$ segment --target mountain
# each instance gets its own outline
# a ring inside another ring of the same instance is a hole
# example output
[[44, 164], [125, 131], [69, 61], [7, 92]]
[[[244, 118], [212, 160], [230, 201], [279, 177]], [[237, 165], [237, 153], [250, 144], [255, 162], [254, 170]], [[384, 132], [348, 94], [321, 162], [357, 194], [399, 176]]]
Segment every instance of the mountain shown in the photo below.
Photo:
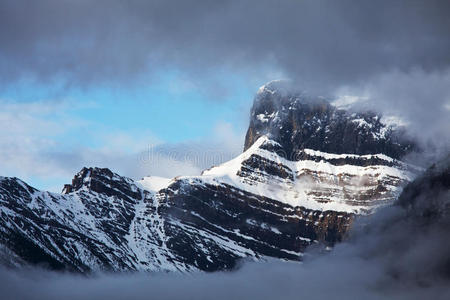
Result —
[[306, 247], [314, 243], [323, 243], [329, 247], [345, 238], [355, 216], [369, 214], [378, 208], [391, 203], [397, 198], [401, 188], [413, 179], [420, 169], [401, 161], [402, 157], [414, 149], [414, 144], [401, 139], [403, 129], [383, 123], [381, 117], [371, 112], [359, 113], [339, 109], [323, 99], [283, 90], [276, 81], [261, 87], [255, 98], [243, 153], [233, 160], [206, 170], [200, 176], [183, 176], [171, 179], [148, 177], [135, 181], [101, 168], [83, 168], [63, 190], [62, 194], [38, 191], [17, 178], [0, 177], [0, 242], [3, 248], [0, 261], [9, 261], [13, 264], [42, 264], [52, 268], [83, 272], [100, 270], [191, 271], [213, 271], [233, 268], [242, 259], [257, 259], [273, 258], [300, 261]]

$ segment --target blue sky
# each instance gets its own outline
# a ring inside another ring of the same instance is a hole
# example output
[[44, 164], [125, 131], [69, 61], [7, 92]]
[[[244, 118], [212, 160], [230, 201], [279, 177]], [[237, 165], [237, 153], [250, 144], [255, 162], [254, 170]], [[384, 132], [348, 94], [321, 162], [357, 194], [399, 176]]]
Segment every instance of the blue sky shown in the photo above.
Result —
[[[263, 83], [230, 73], [214, 79], [210, 82], [201, 81], [201, 86], [179, 73], [166, 71], [161, 73], [158, 79], [153, 79], [146, 84], [141, 83], [130, 86], [101, 85], [97, 87], [71, 87], [55, 80], [51, 82], [21, 81], [10, 85], [0, 91], [0, 98], [4, 104], [3, 126], [12, 128], [8, 146], [3, 150], [2, 175], [20, 177], [37, 188], [58, 191], [63, 184], [69, 182], [76, 171], [89, 164], [104, 167], [109, 167], [128, 176], [137, 178], [143, 175], [173, 175], [168, 170], [152, 174], [152, 169], [137, 171], [123, 171], [124, 167], [116, 160], [123, 160], [123, 164], [136, 163], [129, 156], [136, 156], [150, 145], [203, 145], [207, 147], [222, 143], [227, 144], [227, 149], [234, 152], [239, 151], [243, 144], [243, 138], [249, 122], [248, 117], [254, 94]], [[199, 166], [187, 166], [186, 173], [196, 173]], [[87, 153], [82, 159], [77, 152]], [[111, 167], [104, 164], [114, 161]], [[23, 161], [22, 166], [16, 166], [19, 161]]]
[[[77, 102], [76, 109], [71, 111], [71, 116], [81, 118], [95, 123], [99, 129], [118, 130], [126, 130], [132, 132], [146, 131], [151, 130], [156, 137], [167, 142], [177, 142], [204, 137], [211, 134], [211, 125], [218, 120], [225, 120], [231, 122], [236, 130], [243, 131], [247, 125], [247, 118], [253, 97], [258, 87], [264, 83], [250, 85], [243, 76], [225, 75], [221, 83], [220, 90], [226, 90], [225, 95], [220, 94], [216, 95], [213, 89], [203, 89], [190, 82], [171, 73], [167, 72], [161, 78], [146, 85], [142, 84], [130, 87], [103, 86], [96, 88], [63, 88], [62, 84], [48, 83], [24, 82], [12, 85], [0, 92], [1, 99], [27, 103], [48, 100]], [[80, 141], [91, 146], [95, 141]], [[66, 138], [80, 138], [78, 135]]]

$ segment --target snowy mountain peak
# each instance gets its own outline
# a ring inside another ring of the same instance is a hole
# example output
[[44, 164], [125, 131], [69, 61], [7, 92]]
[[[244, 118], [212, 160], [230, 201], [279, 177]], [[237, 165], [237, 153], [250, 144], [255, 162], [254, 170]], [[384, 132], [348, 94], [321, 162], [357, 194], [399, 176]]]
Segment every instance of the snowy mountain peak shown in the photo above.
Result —
[[144, 189], [151, 192], [156, 192], [168, 186], [173, 180], [169, 178], [167, 178], [156, 176], [150, 176], [140, 179], [142, 180], [137, 181], [143, 189]]
[[382, 153], [396, 159], [399, 159], [416, 147], [413, 142], [405, 139], [403, 129], [383, 121], [381, 116], [373, 112], [353, 112], [337, 108], [324, 98], [311, 96], [300, 92], [286, 92], [285, 88], [277, 89], [280, 83], [276, 82], [263, 87], [256, 96], [251, 110], [250, 123], [246, 136], [244, 150], [248, 149], [260, 136], [267, 135], [275, 141], [281, 144], [288, 158], [295, 157], [296, 152], [308, 149], [337, 154], [348, 154], [365, 155]]
[[95, 184], [99, 177], [110, 177], [110, 178], [114, 176], [113, 172], [106, 168], [102, 168], [92, 167], [88, 168], [84, 166], [74, 177], [71, 184], [66, 184], [63, 190], [63, 194], [66, 194], [77, 191], [81, 189], [85, 188], [90, 191], [93, 186], [95, 191], [96, 186]]
[[[76, 174], [72, 180], [72, 184], [65, 184], [62, 194], [68, 194], [82, 190], [93, 191], [99, 193], [103, 193], [109, 196], [120, 194], [124, 194], [130, 197], [140, 197], [137, 192], [138, 188], [136, 184], [132, 179], [121, 176], [113, 172], [107, 168], [89, 167], [91, 168], [84, 167], [81, 171]], [[130, 186], [132, 187], [130, 191]]]

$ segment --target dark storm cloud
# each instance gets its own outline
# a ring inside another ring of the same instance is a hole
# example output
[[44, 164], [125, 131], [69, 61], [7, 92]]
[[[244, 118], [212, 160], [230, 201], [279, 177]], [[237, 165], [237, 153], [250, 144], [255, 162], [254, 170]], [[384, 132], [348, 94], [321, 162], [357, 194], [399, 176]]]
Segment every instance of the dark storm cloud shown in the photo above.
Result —
[[162, 68], [173, 67], [201, 76], [207, 76], [223, 66], [242, 72], [259, 72], [263, 70], [278, 70], [312, 88], [326, 89], [367, 79], [376, 74], [394, 70], [408, 71], [415, 67], [429, 72], [449, 67], [450, 39], [449, 1], [205, 1], [48, 1], [1, 1], [0, 8], [0, 77], [6, 83], [27, 77], [45, 80], [64, 75], [68, 84], [121, 83], [132, 82], [144, 74], [157, 74]]

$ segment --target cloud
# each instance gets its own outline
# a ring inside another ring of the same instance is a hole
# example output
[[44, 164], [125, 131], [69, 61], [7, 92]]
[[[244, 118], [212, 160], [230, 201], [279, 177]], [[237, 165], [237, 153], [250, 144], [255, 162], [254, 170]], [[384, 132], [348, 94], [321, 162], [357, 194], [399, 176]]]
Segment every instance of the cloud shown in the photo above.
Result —
[[[169, 87], [172, 93], [179, 94], [195, 90], [209, 95], [211, 99], [225, 99], [232, 85], [223, 78], [237, 73], [244, 81], [261, 84], [274, 76], [292, 79], [299, 87], [315, 94], [334, 97], [346, 89], [351, 97], [369, 97], [374, 109], [390, 114], [394, 111], [411, 122], [412, 133], [426, 143], [424, 136], [434, 143], [450, 140], [448, 130], [449, 110], [448, 87], [450, 64], [450, 36], [449, 2], [444, 0], [412, 1], [291, 1], [184, 1], [64, 1], [46, 0], [35, 3], [7, 0], [0, 3], [0, 79], [4, 88], [26, 80], [33, 80], [48, 86], [61, 81], [68, 87], [126, 87], [128, 91], [135, 85], [159, 82], [161, 72], [176, 72], [177, 82]], [[434, 148], [449, 148], [441, 144]]]
[[89, 124], [83, 120], [70, 117], [66, 114], [71, 105], [68, 101], [42, 101], [30, 103], [21, 103], [3, 100], [2, 103], [2, 110], [0, 113], [0, 127], [4, 129], [0, 134], [0, 165], [4, 173], [17, 176], [32, 173], [38, 175], [48, 174], [59, 175], [64, 174], [65, 171], [52, 165], [51, 161], [39, 155], [44, 151], [54, 148], [58, 146], [58, 138], [62, 135], [67, 133], [70, 128], [87, 126]]
[[[161, 73], [171, 70], [177, 74], [178, 82], [170, 87], [172, 93], [184, 93], [193, 90], [208, 94], [211, 99], [222, 99], [227, 97], [231, 84], [223, 79], [235, 73], [248, 82], [261, 84], [274, 76], [292, 79], [299, 87], [315, 94], [334, 97], [345, 89], [350, 90], [353, 97], [370, 97], [370, 101], [376, 109], [384, 112], [394, 110], [412, 121], [413, 134], [432, 136], [433, 140], [450, 140], [444, 128], [448, 128], [448, 90], [445, 86], [449, 79], [450, 61], [450, 36], [449, 2], [444, 0], [353, 1], [273, 1], [269, 0], [249, 1], [145, 1], [64, 1], [46, 0], [35, 3], [5, 0], [0, 5], [0, 81], [4, 88], [27, 79], [48, 85], [61, 81], [67, 86], [80, 87], [108, 87], [126, 86], [129, 91], [135, 85], [158, 82]], [[442, 133], [446, 138], [435, 139]]]
[[222, 121], [218, 121], [215, 125], [211, 136], [205, 137], [200, 140], [187, 141], [180, 143], [166, 143], [158, 145], [149, 145], [146, 150], [140, 152], [140, 163], [149, 172], [145, 175], [153, 175], [165, 177], [173, 177], [181, 175], [198, 175], [204, 170], [232, 159], [242, 153], [244, 136], [236, 132], [230, 123]]
[[366, 80], [377, 74], [396, 69], [406, 72], [415, 67], [430, 71], [446, 69], [449, 65], [450, 42], [448, 38], [450, 27], [448, 16], [450, 6], [447, 1], [357, 1], [268, 1], [176, 1], [63, 1], [46, 0], [31, 4], [18, 1], [2, 1], [0, 8], [0, 78], [6, 83], [26, 77], [44, 81], [64, 76], [68, 84], [87, 85], [114, 82], [119, 84], [135, 82], [140, 76], [158, 73], [162, 68], [173, 67], [190, 73], [192, 79], [197, 75], [207, 78], [222, 68], [228, 68], [251, 74], [275, 72], [281, 71], [311, 87], [319, 87], [322, 91], [328, 88]]
[[60, 192], [64, 183], [68, 183], [82, 167], [107, 167], [121, 175], [137, 179], [150, 175], [167, 177], [171, 178], [180, 175], [199, 175], [202, 170], [231, 159], [241, 153], [243, 137], [235, 132], [231, 124], [219, 121], [215, 124], [211, 135], [198, 140], [187, 140], [182, 143], [168, 143], [156, 137], [148, 130], [140, 130], [136, 133], [116, 130], [112, 131], [104, 124], [100, 126], [92, 120], [74, 117], [73, 111], [83, 107], [84, 103], [63, 100], [39, 101], [25, 103], [3, 100], [0, 115], [0, 127], [6, 129], [0, 132], [0, 166], [3, 176], [16, 176], [32, 184], [36, 181], [41, 189], [50, 189], [55, 192]]
[[352, 104], [355, 108], [365, 110], [369, 109], [380, 112], [384, 115], [384, 121], [396, 120], [407, 128], [409, 135], [419, 142], [421, 148], [427, 153], [427, 162], [434, 161], [446, 154], [450, 146], [450, 112], [446, 107], [450, 100], [450, 68], [438, 71], [428, 72], [422, 69], [414, 69], [408, 72], [395, 70], [377, 75], [370, 81], [360, 85], [343, 87], [337, 90], [336, 95], [346, 95], [347, 99], [360, 99]]

